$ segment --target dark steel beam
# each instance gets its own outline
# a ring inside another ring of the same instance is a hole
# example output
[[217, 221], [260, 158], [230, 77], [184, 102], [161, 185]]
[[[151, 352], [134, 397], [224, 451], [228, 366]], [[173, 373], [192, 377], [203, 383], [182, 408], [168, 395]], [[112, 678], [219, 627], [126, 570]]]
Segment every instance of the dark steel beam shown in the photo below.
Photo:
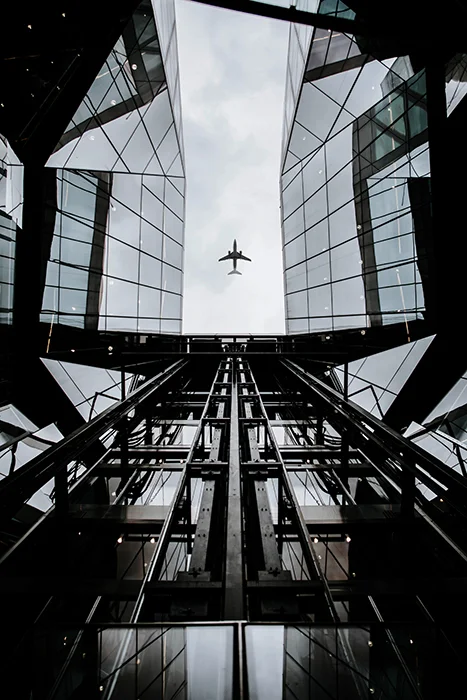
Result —
[[238, 403], [238, 385], [236, 361], [234, 358], [233, 363], [231, 393], [231, 410], [229, 460], [229, 470], [227, 492], [226, 532], [225, 553], [225, 592], [223, 616], [227, 620], [241, 620], [245, 618], [244, 606], [245, 602], [244, 587], [243, 538], [243, 521], [241, 493], [240, 449], [239, 438]]

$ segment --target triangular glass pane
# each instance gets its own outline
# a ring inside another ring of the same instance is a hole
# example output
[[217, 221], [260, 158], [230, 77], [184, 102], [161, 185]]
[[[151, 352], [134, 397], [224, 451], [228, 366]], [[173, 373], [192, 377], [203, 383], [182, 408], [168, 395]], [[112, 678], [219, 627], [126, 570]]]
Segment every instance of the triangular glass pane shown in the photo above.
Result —
[[144, 175], [148, 174], [149, 175], [162, 175], [164, 174], [160, 163], [157, 156], [155, 152], [144, 171]]
[[157, 148], [167, 133], [172, 121], [172, 115], [168, 92], [169, 91], [165, 90], [155, 97], [144, 117], [145, 124], [154, 147]]
[[120, 156], [145, 117], [150, 105], [146, 105], [127, 114], [126, 113], [102, 126], [103, 130], [115, 147]]
[[163, 169], [167, 174], [177, 154], [178, 150], [178, 144], [175, 132], [174, 124], [172, 124], [157, 150], [157, 154]]
[[141, 121], [129, 142], [121, 154], [122, 159], [132, 173], [143, 173], [148, 165], [154, 153], [154, 150], [146, 130], [143, 122]]
[[289, 146], [290, 151], [301, 160], [309, 155], [315, 150], [323, 144], [316, 136], [306, 129], [297, 121], [296, 121], [293, 128]]
[[303, 165], [303, 163], [299, 162], [294, 167], [290, 169], [281, 176], [281, 184], [283, 190], [298, 173], [300, 169]]
[[182, 166], [180, 154], [178, 154], [176, 158], [170, 167], [168, 174], [169, 175], [180, 176], [184, 177], [184, 174]]
[[170, 181], [177, 189], [184, 197], [185, 191], [185, 182], [184, 178], [170, 177], [168, 178]]
[[297, 120], [307, 128], [308, 130], [322, 141], [326, 138], [331, 125], [337, 117], [341, 108], [323, 92], [315, 87], [313, 83], [305, 83], [303, 87], [302, 94], [297, 114]]
[[293, 166], [299, 162], [300, 162], [298, 158], [292, 153], [288, 151], [284, 167], [284, 174]]

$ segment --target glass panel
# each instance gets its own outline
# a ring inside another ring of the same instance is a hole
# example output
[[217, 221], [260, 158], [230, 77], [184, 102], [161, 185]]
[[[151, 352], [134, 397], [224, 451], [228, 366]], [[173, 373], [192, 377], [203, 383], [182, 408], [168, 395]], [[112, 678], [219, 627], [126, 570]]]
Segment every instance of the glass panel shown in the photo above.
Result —
[[191, 626], [186, 629], [187, 653], [187, 681], [188, 685], [187, 700], [231, 700], [233, 696], [233, 627], [201, 627]]
[[248, 680], [248, 687], [250, 700], [282, 700], [283, 696], [284, 628], [279, 625], [258, 626], [247, 625], [245, 629], [245, 636]]

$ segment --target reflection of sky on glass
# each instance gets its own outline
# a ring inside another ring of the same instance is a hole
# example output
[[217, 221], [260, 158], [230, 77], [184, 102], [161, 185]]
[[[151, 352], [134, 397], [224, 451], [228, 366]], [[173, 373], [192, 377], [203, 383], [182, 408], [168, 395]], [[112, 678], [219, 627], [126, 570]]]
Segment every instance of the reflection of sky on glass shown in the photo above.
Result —
[[[414, 77], [409, 60], [404, 57], [380, 62], [361, 54], [351, 36], [315, 29], [307, 62], [307, 68], [283, 168], [282, 185], [283, 223], [287, 326], [290, 333], [337, 329], [413, 320], [425, 306], [422, 285], [416, 262], [416, 252], [407, 178], [428, 175], [426, 146], [417, 145], [407, 154], [408, 140], [426, 131], [423, 76]], [[293, 102], [294, 73], [300, 80], [304, 66], [297, 58], [301, 44], [296, 34], [291, 32], [288, 64], [291, 77], [286, 93]], [[391, 152], [399, 153], [405, 151], [391, 163]], [[286, 97], [285, 123], [288, 130], [288, 110]], [[411, 89], [404, 93], [407, 79]], [[410, 95], [404, 103], [401, 94]]]
[[[154, 3], [159, 37], [151, 13], [135, 14], [133, 20], [137, 42], [125, 31], [96, 78], [47, 165], [57, 168], [57, 217], [41, 317], [43, 321], [104, 330], [174, 333], [181, 332], [184, 228], [184, 174], [181, 155], [181, 117], [174, 7], [170, 1]], [[166, 71], [167, 84], [161, 68], [161, 54]], [[125, 54], [131, 50], [132, 64]]]
[[[356, 403], [380, 418], [385, 414], [432, 341], [434, 336], [413, 342], [349, 363], [348, 367], [349, 375], [349, 398]], [[342, 384], [344, 380], [344, 368], [340, 366], [335, 369]]]

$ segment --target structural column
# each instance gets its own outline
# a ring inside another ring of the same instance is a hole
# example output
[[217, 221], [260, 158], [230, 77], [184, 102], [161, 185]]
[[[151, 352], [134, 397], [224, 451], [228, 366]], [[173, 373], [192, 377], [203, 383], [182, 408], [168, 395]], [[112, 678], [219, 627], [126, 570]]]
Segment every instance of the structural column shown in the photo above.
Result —
[[231, 410], [229, 456], [228, 470], [226, 543], [225, 552], [225, 587], [224, 610], [223, 616], [225, 620], [239, 620], [245, 618], [244, 599], [243, 527], [242, 510], [239, 439], [237, 361], [234, 357], [233, 364], [231, 394]]

